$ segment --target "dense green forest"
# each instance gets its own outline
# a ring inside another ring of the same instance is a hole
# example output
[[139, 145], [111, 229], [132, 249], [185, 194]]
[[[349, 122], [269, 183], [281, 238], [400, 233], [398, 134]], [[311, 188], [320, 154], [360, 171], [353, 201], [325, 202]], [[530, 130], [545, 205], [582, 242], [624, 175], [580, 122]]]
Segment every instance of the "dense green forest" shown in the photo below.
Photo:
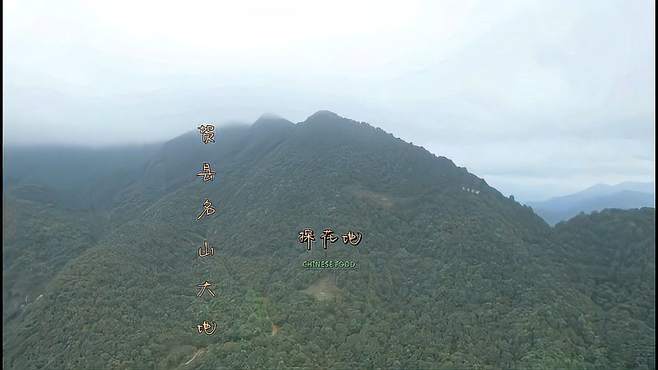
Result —
[[[159, 146], [86, 154], [72, 150], [62, 158], [26, 149], [5, 150], [7, 167], [3, 182], [3, 369], [147, 369], [294, 368], [341, 369], [364, 368], [431, 369], [655, 369], [655, 209], [611, 210], [576, 217], [551, 228], [528, 207], [518, 204], [463, 168], [377, 128], [322, 111], [297, 124], [267, 116], [250, 125], [225, 127], [217, 131], [216, 143], [203, 145], [196, 130]], [[298, 232], [307, 226], [319, 233], [327, 226], [339, 232], [356, 229], [364, 234], [357, 248], [338, 242], [323, 250], [319, 236], [311, 252], [297, 241]], [[355, 261], [357, 268], [341, 270], [305, 269], [302, 262], [309, 259], [341, 259]], [[214, 182], [203, 183], [196, 175], [206, 161], [218, 172]], [[195, 219], [207, 197], [217, 206], [217, 213], [199, 222]], [[219, 324], [215, 335], [198, 334], [197, 325], [207, 319]], [[212, 281], [217, 297], [197, 296], [196, 284]], [[215, 256], [201, 258], [195, 253], [205, 239], [215, 248]]]

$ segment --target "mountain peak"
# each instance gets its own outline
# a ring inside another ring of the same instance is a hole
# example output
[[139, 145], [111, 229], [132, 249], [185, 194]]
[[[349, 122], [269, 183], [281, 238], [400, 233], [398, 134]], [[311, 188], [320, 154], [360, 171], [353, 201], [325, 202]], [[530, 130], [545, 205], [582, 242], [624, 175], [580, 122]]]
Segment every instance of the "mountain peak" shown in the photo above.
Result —
[[294, 125], [292, 122], [275, 114], [269, 113], [264, 113], [253, 123], [253, 127], [264, 126], [264, 125], [271, 126], [290, 126]]
[[306, 122], [322, 119], [344, 119], [346, 118], [342, 117], [335, 113], [328, 110], [319, 110], [307, 118]]

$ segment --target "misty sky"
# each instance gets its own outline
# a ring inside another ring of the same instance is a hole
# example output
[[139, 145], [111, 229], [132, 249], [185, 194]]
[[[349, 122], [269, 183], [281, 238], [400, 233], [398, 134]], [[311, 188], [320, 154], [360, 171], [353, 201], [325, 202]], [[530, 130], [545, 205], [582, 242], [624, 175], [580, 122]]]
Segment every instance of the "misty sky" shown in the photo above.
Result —
[[98, 145], [150, 142], [168, 139], [195, 128], [201, 122], [253, 121], [267, 111], [298, 122], [322, 108], [359, 121], [366, 121], [464, 166], [506, 194], [514, 194], [518, 199], [535, 200], [576, 191], [596, 183], [617, 183], [623, 181], [654, 181], [655, 83], [654, 2], [649, 0], [587, 1], [528, 0], [472, 1], [290, 1], [60, 1], [4, 0], [3, 127], [5, 144], [69, 143]]

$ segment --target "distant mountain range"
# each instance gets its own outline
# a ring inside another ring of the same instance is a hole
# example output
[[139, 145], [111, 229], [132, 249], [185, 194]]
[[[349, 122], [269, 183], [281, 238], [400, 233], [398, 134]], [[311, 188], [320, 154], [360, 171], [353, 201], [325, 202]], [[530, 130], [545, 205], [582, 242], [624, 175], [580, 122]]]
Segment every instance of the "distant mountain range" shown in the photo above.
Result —
[[598, 184], [576, 193], [564, 196], [555, 197], [545, 201], [535, 202], [528, 202], [527, 205], [531, 206], [535, 212], [551, 225], [567, 220], [581, 213], [588, 213], [609, 208], [622, 209], [629, 209], [645, 207], [655, 207], [654, 182], [625, 182], [616, 185]]

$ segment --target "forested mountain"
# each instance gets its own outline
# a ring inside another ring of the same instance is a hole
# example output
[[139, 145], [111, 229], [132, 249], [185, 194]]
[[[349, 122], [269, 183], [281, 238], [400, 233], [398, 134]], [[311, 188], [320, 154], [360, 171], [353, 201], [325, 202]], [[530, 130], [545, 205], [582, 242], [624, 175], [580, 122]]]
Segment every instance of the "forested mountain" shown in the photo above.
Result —
[[[166, 143], [136, 152], [120, 150], [108, 156], [104, 171], [56, 171], [57, 166], [72, 167], [51, 158], [51, 176], [67, 179], [34, 178], [14, 167], [5, 173], [3, 213], [3, 368], [8, 369], [57, 369], [394, 368], [655, 369], [655, 258], [655, 209], [606, 212], [577, 217], [552, 229], [528, 207], [516, 203], [448, 159], [405, 142], [377, 128], [322, 111], [297, 124], [266, 115], [252, 125], [219, 128], [215, 143], [202, 144], [198, 132], [191, 132]], [[319, 235], [328, 226], [340, 234], [352, 229], [364, 233], [357, 248], [338, 241], [324, 251]], [[353, 269], [307, 269], [302, 262], [310, 259], [351, 260], [357, 264]], [[318, 240], [310, 251], [297, 241], [299, 231], [314, 228]], [[213, 182], [203, 183], [197, 175], [205, 161], [218, 173]], [[197, 325], [207, 319], [219, 324], [214, 335], [197, 334]], [[217, 297], [197, 296], [196, 284], [212, 281]], [[210, 199], [218, 212], [198, 222], [204, 199]], [[205, 239], [215, 248], [215, 256], [200, 258], [195, 254]], [[37, 166], [39, 157], [24, 155], [21, 168]], [[78, 185], [77, 197], [66, 196], [65, 180]]]

